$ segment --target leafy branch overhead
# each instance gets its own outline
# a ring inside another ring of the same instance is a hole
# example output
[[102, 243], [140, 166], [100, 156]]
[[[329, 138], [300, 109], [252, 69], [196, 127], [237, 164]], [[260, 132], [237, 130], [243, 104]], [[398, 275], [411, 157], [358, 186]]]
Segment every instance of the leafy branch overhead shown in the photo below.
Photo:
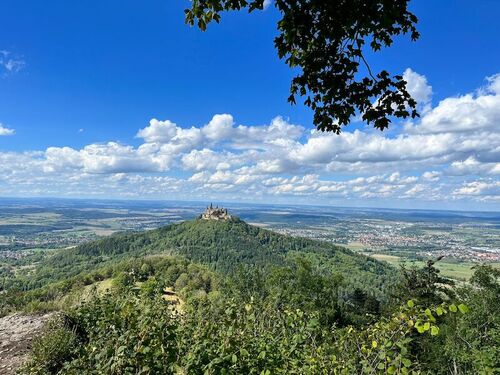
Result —
[[[278, 23], [279, 34], [274, 41], [279, 57], [285, 60], [289, 68], [298, 68], [300, 72], [291, 80], [289, 102], [295, 105], [297, 96], [305, 97], [304, 103], [314, 111], [314, 123], [319, 130], [340, 133], [341, 127], [348, 124], [354, 115], [360, 114], [363, 120], [381, 130], [387, 129], [392, 117], [400, 118], [417, 117], [416, 102], [407, 91], [406, 83], [401, 75], [392, 75], [384, 70], [374, 74], [365, 57], [366, 48], [376, 51], [391, 46], [395, 37], [408, 33], [413, 41], [420, 37], [416, 29], [417, 17], [408, 10], [408, 0], [274, 0], [273, 4], [282, 15]], [[192, 0], [191, 8], [186, 10], [186, 23], [196, 25], [203, 31], [211, 21], [220, 23], [222, 11], [246, 9], [250, 12], [264, 9], [264, 0]]]

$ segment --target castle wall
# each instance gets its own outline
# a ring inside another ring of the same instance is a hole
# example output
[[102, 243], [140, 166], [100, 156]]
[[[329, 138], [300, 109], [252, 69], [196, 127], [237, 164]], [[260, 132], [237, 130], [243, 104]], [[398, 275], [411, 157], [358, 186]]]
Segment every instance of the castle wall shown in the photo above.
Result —
[[202, 219], [209, 220], [227, 220], [231, 219], [231, 215], [228, 214], [227, 209], [222, 208], [218, 208], [218, 207], [214, 208], [210, 205], [201, 216]]

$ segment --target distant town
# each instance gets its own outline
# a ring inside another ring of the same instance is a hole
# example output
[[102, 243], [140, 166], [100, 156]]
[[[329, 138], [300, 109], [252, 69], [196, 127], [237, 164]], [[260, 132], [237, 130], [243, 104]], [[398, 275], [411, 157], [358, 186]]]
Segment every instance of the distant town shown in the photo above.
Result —
[[363, 219], [340, 224], [337, 228], [325, 227], [308, 227], [302, 228], [295, 226], [276, 229], [281, 233], [291, 235], [323, 240], [335, 243], [368, 253], [383, 253], [408, 256], [410, 258], [420, 259], [444, 255], [445, 257], [463, 261], [486, 262], [500, 262], [500, 256], [499, 237], [498, 230], [485, 226], [480, 229], [474, 225], [462, 224], [454, 225], [435, 223], [431, 225], [427, 223], [389, 222], [381, 222], [377, 220]]
[[198, 217], [206, 219], [222, 220], [230, 218], [233, 213], [245, 221], [285, 234], [322, 240], [345, 246], [353, 250], [371, 255], [382, 255], [411, 260], [422, 260], [443, 255], [449, 260], [461, 262], [500, 262], [500, 233], [498, 215], [434, 213], [431, 217], [415, 211], [393, 210], [387, 211], [312, 207], [308, 208], [241, 205], [231, 207], [231, 211], [216, 204], [188, 203], [179, 202], [176, 206], [163, 202], [140, 203], [128, 202], [93, 203], [82, 201], [47, 202], [41, 201], [35, 207], [32, 202], [25, 206], [4, 200], [0, 206], [0, 259], [19, 259], [34, 252], [74, 246], [115, 232], [149, 230], [173, 223]]

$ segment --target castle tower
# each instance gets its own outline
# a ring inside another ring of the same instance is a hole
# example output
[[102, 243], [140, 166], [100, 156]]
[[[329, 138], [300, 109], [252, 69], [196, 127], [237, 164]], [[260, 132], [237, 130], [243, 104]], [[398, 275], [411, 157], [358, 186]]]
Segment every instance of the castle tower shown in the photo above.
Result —
[[217, 204], [215, 208], [214, 208], [212, 202], [209, 207], [207, 207], [203, 214], [199, 217], [202, 219], [207, 220], [229, 220], [232, 218], [227, 209], [221, 207], [219, 208]]

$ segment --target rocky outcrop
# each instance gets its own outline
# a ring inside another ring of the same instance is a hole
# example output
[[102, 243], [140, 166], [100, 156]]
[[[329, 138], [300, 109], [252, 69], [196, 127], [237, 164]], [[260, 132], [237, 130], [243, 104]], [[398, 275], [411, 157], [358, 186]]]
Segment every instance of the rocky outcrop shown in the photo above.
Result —
[[0, 318], [0, 374], [5, 375], [11, 375], [15, 374], [17, 369], [23, 364], [28, 357], [33, 338], [40, 332], [45, 322], [49, 320], [55, 313], [50, 313], [42, 315], [28, 314], [15, 314]]

